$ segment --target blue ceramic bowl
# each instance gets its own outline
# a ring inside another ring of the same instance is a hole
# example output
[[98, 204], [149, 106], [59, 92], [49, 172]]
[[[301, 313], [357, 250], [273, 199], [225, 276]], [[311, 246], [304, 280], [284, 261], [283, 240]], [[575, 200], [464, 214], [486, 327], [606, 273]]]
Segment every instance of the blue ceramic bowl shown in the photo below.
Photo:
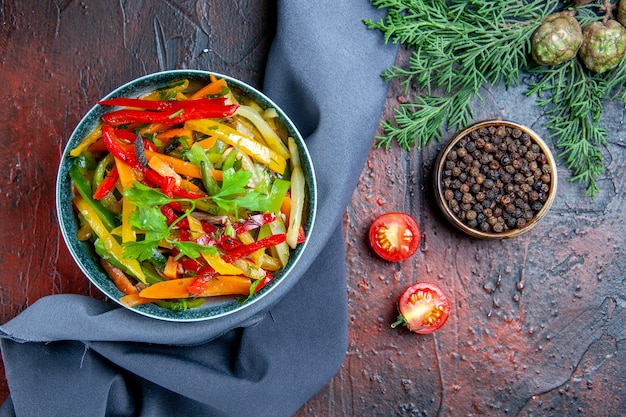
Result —
[[[96, 104], [81, 120], [71, 135], [63, 153], [57, 175], [56, 198], [57, 215], [61, 232], [67, 246], [73, 258], [81, 270], [91, 282], [110, 299], [117, 302], [123, 294], [113, 283], [101, 267], [91, 243], [79, 241], [76, 237], [79, 226], [71, 201], [74, 195], [69, 174], [71, 163], [69, 152], [81, 142], [84, 137], [96, 127], [101, 116], [110, 109]], [[300, 157], [306, 181], [307, 198], [303, 223], [305, 227], [307, 242], [311, 235], [316, 214], [317, 192], [313, 163], [302, 137], [293, 123], [281, 109], [267, 96], [243, 82], [225, 75], [197, 70], [173, 70], [146, 75], [119, 87], [103, 98], [124, 97], [138, 97], [177, 80], [189, 79], [190, 83], [195, 82], [207, 85], [211, 75], [226, 79], [235, 95], [241, 97], [250, 97], [263, 108], [274, 107], [289, 136], [293, 137], [300, 150]], [[293, 251], [288, 264], [271, 282], [254, 296], [242, 303], [231, 297], [220, 297], [210, 298], [200, 307], [178, 312], [163, 308], [151, 303], [134, 307], [130, 309], [143, 315], [162, 320], [183, 322], [208, 320], [235, 313], [257, 302], [262, 298], [271, 296], [272, 292], [286, 279], [300, 258], [306, 246], [306, 241]]]

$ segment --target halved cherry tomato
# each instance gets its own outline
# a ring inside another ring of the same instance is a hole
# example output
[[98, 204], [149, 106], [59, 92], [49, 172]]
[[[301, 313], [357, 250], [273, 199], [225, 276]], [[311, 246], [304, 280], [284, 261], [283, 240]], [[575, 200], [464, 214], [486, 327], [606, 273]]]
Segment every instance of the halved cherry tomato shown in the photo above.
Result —
[[398, 305], [400, 313], [396, 322], [392, 324], [393, 328], [401, 324], [406, 325], [410, 331], [421, 334], [427, 334], [432, 333], [442, 327], [448, 319], [450, 311], [450, 301], [440, 287], [433, 283], [423, 282], [419, 282], [407, 288], [400, 298]]
[[384, 259], [390, 261], [398, 261], [406, 259], [413, 255], [419, 246], [421, 239], [421, 233], [419, 227], [414, 219], [406, 213], [396, 212], [389, 212], [381, 215], [374, 220], [369, 230], [369, 242], [375, 252]]

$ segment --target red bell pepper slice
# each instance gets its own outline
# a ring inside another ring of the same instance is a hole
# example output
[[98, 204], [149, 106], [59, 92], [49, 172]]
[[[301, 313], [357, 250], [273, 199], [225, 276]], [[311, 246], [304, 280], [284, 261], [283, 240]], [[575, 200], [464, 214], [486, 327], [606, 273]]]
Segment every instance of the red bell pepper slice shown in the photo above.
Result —
[[117, 139], [116, 131], [111, 125], [104, 125], [102, 132], [102, 137], [108, 151], [115, 157], [123, 161], [144, 174], [144, 178], [153, 184], [161, 188], [168, 197], [172, 198], [174, 197], [192, 199], [206, 198], [206, 194], [190, 191], [170, 183], [172, 182], [154, 170], [144, 167], [139, 160], [134, 150], [134, 146], [124, 144]]
[[[162, 214], [166, 217], [168, 225], [170, 225], [175, 221], [177, 220], [179, 216], [171, 205], [167, 204], [169, 205], [163, 205], [160, 210]], [[185, 219], [180, 219], [182, 220], [177, 223], [178, 226], [183, 220], [187, 220]], [[188, 227], [188, 222], [187, 225]]]
[[285, 242], [286, 238], [286, 234], [274, 234], [276, 235], [271, 235], [249, 244], [241, 246], [225, 253], [222, 257], [226, 262], [231, 263], [235, 261], [251, 254], [255, 252], [260, 249], [268, 248], [279, 244]]
[[149, 181], [153, 184], [159, 187], [163, 190], [167, 189], [171, 186], [171, 191], [174, 197], [190, 199], [196, 199], [205, 198], [206, 194], [196, 192], [187, 190], [181, 187], [174, 185], [169, 185], [167, 182], [168, 180], [157, 172], [153, 170], [144, 168], [144, 175], [145, 179]]
[[256, 294], [270, 282], [273, 280], [273, 277], [269, 271], [266, 271], [266, 276], [257, 283], [254, 289], [253, 293]]
[[164, 183], [162, 187], [162, 189], [163, 193], [171, 199], [175, 198], [174, 197], [174, 189], [176, 182], [176, 181], [173, 177], [169, 176], [165, 176], [164, 179]]
[[102, 131], [102, 138], [106, 148], [114, 157], [129, 164], [131, 167], [139, 169], [143, 171], [145, 169], [139, 161], [132, 147], [124, 146], [118, 139], [112, 126], [104, 125]]
[[100, 101], [98, 104], [106, 106], [133, 107], [146, 110], [159, 111], [167, 111], [174, 112], [183, 109], [221, 105], [225, 105], [225, 98], [203, 98], [188, 100], [150, 100], [135, 98], [119, 97]]
[[188, 289], [189, 293], [196, 295], [202, 294], [206, 288], [207, 284], [215, 277], [216, 271], [212, 267], [208, 266], [204, 266], [197, 271], [197, 277], [189, 284]]
[[203, 264], [193, 259], [189, 258], [185, 256], [180, 259], [179, 258], [179, 263], [183, 268], [186, 271], [196, 273], [204, 266]]
[[96, 190], [93, 195], [93, 198], [97, 200], [101, 199], [107, 196], [113, 189], [119, 178], [119, 174], [116, 165], [106, 176], [98, 186]]
[[[138, 135], [128, 130], [122, 129], [115, 129], [114, 133], [118, 137], [127, 141], [130, 143], [134, 143]], [[149, 150], [155, 152], [159, 152], [158, 148], [151, 142], [144, 138], [142, 138], [143, 140], [144, 147]]]
[[105, 113], [101, 118], [104, 123], [114, 125], [118, 125], [134, 123], [159, 123], [172, 125], [182, 123], [188, 120], [210, 118], [220, 118], [230, 116], [237, 110], [238, 106], [233, 104], [229, 105], [224, 104], [224, 98], [215, 98], [217, 99], [196, 100], [201, 102], [174, 110], [158, 111], [124, 109]]
[[305, 232], [303, 227], [301, 224], [298, 232], [297, 239], [296, 243], [297, 242], [299, 244], [304, 243], [306, 240]]
[[[176, 211], [175, 206], [180, 206], [175, 202], [162, 206], [160, 210], [166, 218], [168, 226], [177, 221], [176, 226], [177, 229], [182, 229], [186, 231], [190, 229], [190, 225], [187, 218], [180, 218], [180, 214]], [[202, 220], [200, 222], [203, 230], [206, 234], [194, 240], [199, 244], [207, 246], [215, 246], [216, 242], [215, 241], [214, 235], [218, 227]], [[183, 235], [188, 239], [188, 234]]]
[[177, 240], [183, 242], [188, 242], [193, 240], [190, 232], [188, 229], [179, 229], [178, 238]]
[[217, 243], [219, 247], [227, 251], [231, 251], [240, 247], [244, 244], [239, 240], [227, 235], [223, 235], [219, 240]]

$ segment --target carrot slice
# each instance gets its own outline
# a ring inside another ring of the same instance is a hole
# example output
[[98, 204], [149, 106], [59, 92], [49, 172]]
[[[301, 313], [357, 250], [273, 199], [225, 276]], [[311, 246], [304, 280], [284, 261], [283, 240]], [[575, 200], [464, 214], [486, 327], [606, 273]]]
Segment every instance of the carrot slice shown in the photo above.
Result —
[[[159, 169], [152, 167], [163, 176], [172, 176], [170, 169], [171, 169], [178, 174], [194, 178], [203, 178], [199, 167], [187, 161], [167, 155], [148, 150], [145, 150], [146, 157], [150, 160], [155, 157], [159, 159], [159, 161], [155, 161], [164, 168], [160, 171]], [[222, 172], [217, 170], [212, 170], [211, 173], [216, 180], [221, 181], [222, 179]], [[161, 162], [165, 162], [169, 167], [160, 163]]]
[[208, 95], [213, 95], [220, 94], [223, 90], [223, 89], [227, 88], [227, 84], [225, 79], [220, 79], [211, 82], [199, 90], [190, 97], [191, 100], [207, 96]]
[[100, 263], [107, 274], [116, 286], [122, 292], [127, 295], [132, 294], [137, 294], [138, 292], [136, 288], [122, 270], [114, 266], [104, 259], [100, 258]]
[[142, 297], [138, 294], [129, 294], [124, 296], [119, 299], [120, 303], [123, 305], [127, 307], [133, 307], [139, 305], [150, 303], [154, 302], [156, 300]]
[[168, 257], [168, 258], [164, 268], [163, 274], [168, 278], [171, 279], [177, 279], [178, 262], [175, 257], [172, 256]]
[[166, 141], [174, 137], [184, 137], [193, 138], [193, 133], [189, 129], [181, 128], [174, 128], [158, 133], [157, 136], [158, 140]]
[[189, 286], [196, 278], [194, 277], [177, 279], [159, 282], [143, 289], [139, 294], [141, 297], [153, 299], [162, 299], [185, 298], [196, 296], [207, 297], [211, 296], [234, 295], [245, 295], [249, 293], [251, 282], [250, 278], [238, 275], [218, 275], [206, 284], [206, 288], [201, 294], [195, 295], [189, 292]]

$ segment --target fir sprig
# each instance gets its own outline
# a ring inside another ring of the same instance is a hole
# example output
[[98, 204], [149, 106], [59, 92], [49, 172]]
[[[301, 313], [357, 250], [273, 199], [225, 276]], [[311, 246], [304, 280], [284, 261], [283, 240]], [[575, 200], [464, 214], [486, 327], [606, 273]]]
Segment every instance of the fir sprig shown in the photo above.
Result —
[[387, 69], [383, 75], [388, 81], [397, 77], [407, 93], [414, 84], [420, 92], [410, 102], [401, 104], [395, 109], [394, 120], [382, 123], [383, 135], [376, 138], [378, 142], [377, 146], [388, 148], [394, 139], [407, 150], [416, 147], [419, 151], [433, 139], [439, 140], [446, 125], [450, 129], [459, 129], [468, 123], [473, 116], [470, 101], [475, 98], [480, 98], [481, 87], [503, 83], [508, 87], [518, 84], [521, 68], [526, 65], [527, 56], [526, 52], [530, 37], [543, 18], [552, 12], [557, 6], [557, 1], [534, 1], [529, 3], [520, 1], [466, 1], [449, 3], [444, 0], [423, 1], [385, 0], [372, 0], [373, 5], [387, 10], [385, 18], [376, 22], [365, 20], [367, 27], [382, 31], [387, 42], [400, 43], [413, 49], [406, 68], [394, 66]]
[[538, 75], [538, 81], [530, 84], [526, 95], [538, 95], [536, 104], [545, 108], [546, 125], [550, 127], [549, 139], [554, 139], [556, 147], [560, 150], [560, 157], [572, 173], [571, 180], [586, 185], [587, 194], [594, 195], [599, 192], [596, 179], [603, 172], [604, 166], [601, 147], [606, 144], [607, 133], [605, 129], [599, 126], [602, 110], [603, 89], [599, 88], [597, 80], [587, 75], [579, 60], [572, 60], [557, 68], [539, 67], [529, 70]]
[[[593, 196], [598, 193], [597, 179], [603, 171], [602, 147], [606, 145], [607, 131], [599, 126], [602, 112], [602, 100], [619, 98], [626, 103], [626, 62], [604, 75], [589, 74], [577, 59], [556, 67], [538, 67], [529, 61], [530, 38], [545, 17], [562, 7], [562, 2], [557, 0], [512, 1], [498, 0], [447, 1], [443, 0], [370, 0], [375, 7], [386, 10], [386, 16], [377, 22], [369, 20], [364, 21], [369, 28], [381, 31], [386, 42], [400, 43], [410, 50], [411, 55], [405, 67], [392, 66], [382, 74], [387, 80], [398, 79], [406, 94], [414, 89], [414, 96], [394, 109], [393, 119], [384, 121], [381, 126], [383, 134], [376, 137], [378, 147], [389, 148], [394, 140], [403, 148], [420, 150], [434, 140], [440, 141], [444, 130], [458, 130], [469, 123], [473, 116], [472, 100], [481, 98], [481, 88], [503, 84], [507, 88], [517, 85], [522, 71], [528, 71], [537, 78], [528, 87], [527, 95], [537, 95], [536, 104], [545, 108], [546, 126], [572, 176], [571, 180], [586, 185], [587, 193]], [[578, 21], [583, 25], [599, 19], [597, 11], [599, 5], [590, 4], [576, 9]]]

